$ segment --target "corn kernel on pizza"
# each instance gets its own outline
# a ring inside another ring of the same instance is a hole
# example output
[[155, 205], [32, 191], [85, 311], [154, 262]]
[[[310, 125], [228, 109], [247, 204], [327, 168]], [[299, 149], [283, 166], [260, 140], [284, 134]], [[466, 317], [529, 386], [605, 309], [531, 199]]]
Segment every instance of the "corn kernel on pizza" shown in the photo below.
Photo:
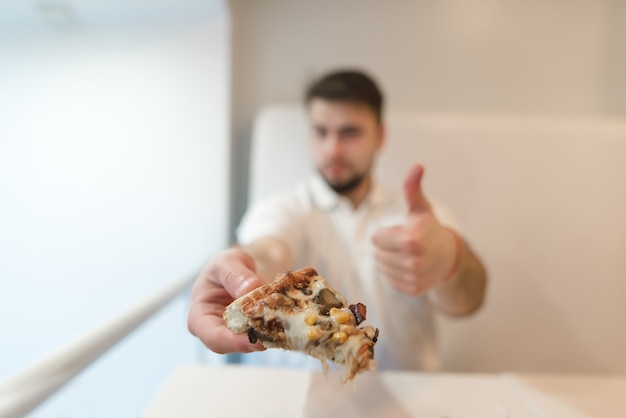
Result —
[[274, 282], [258, 288], [232, 302], [226, 309], [223, 315], [227, 328], [236, 333], [246, 333], [251, 343], [259, 341], [266, 347], [297, 351], [305, 353], [320, 360], [326, 371], [328, 360], [344, 367], [344, 381], [351, 380], [360, 372], [368, 370], [375, 371], [374, 346], [378, 337], [378, 329], [371, 326], [359, 327], [366, 317], [366, 307], [361, 303], [349, 305], [344, 297], [328, 285], [324, 277], [320, 276], [313, 268], [309, 267], [303, 269], [278, 275]]

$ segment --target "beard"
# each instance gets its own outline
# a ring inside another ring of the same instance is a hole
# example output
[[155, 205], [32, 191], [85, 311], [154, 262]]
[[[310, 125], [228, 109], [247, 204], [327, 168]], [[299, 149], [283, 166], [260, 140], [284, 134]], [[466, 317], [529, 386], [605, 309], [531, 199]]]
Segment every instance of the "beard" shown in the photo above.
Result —
[[328, 185], [334, 192], [338, 194], [343, 195], [352, 191], [362, 184], [366, 177], [366, 173], [357, 173], [353, 175], [349, 178], [343, 181], [331, 181], [323, 174], [322, 170], [318, 170]]

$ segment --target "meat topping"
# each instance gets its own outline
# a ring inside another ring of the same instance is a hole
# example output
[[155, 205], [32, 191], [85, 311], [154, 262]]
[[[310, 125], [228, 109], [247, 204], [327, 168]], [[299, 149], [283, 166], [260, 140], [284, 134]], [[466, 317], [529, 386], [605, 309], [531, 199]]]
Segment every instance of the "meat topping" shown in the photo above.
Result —
[[349, 305], [349, 308], [355, 318], [357, 326], [366, 320], [366, 307], [365, 305], [361, 303], [356, 303], [358, 304], [353, 304]]

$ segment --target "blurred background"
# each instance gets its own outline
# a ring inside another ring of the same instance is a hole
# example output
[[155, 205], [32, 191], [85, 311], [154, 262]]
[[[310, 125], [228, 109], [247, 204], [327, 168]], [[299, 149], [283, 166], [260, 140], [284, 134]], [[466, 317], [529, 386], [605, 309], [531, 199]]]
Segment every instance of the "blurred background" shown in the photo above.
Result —
[[[254, 115], [264, 103], [299, 103], [303, 87], [316, 75], [339, 66], [362, 66], [377, 77], [385, 90], [390, 107], [441, 111], [622, 118], [626, 116], [626, 2], [615, 0], [555, 0], [544, 2], [515, 0], [441, 1], [372, 0], [314, 1], [272, 0], [72, 0], [60, 1], [0, 0], [0, 313], [0, 381], [178, 277], [195, 272], [207, 258], [230, 242], [233, 229], [247, 205], [248, 152]], [[90, 417], [137, 416], [176, 364], [216, 361], [186, 331], [187, 295], [182, 295], [33, 413], [37, 417]]]
[[[220, 1], [113, 1], [85, 0], [61, 2], [1, 0], [0, 5], [0, 312], [0, 381], [151, 294], [173, 280], [196, 271], [208, 257], [227, 243], [229, 150], [229, 21], [226, 5]], [[187, 296], [182, 295], [32, 414], [43, 417], [136, 417], [176, 364], [202, 361], [205, 354], [186, 330]]]

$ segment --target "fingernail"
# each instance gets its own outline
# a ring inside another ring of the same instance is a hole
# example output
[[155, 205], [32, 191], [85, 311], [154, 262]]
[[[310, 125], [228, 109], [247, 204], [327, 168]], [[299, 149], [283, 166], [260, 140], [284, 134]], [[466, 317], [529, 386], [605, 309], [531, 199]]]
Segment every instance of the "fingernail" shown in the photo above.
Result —
[[254, 278], [248, 278], [241, 282], [237, 289], [237, 297], [240, 297], [252, 290], [257, 284], [257, 280]]
[[265, 349], [267, 348], [259, 344], [251, 344], [248, 346], [248, 350], [252, 352], [263, 351], [267, 350]]

